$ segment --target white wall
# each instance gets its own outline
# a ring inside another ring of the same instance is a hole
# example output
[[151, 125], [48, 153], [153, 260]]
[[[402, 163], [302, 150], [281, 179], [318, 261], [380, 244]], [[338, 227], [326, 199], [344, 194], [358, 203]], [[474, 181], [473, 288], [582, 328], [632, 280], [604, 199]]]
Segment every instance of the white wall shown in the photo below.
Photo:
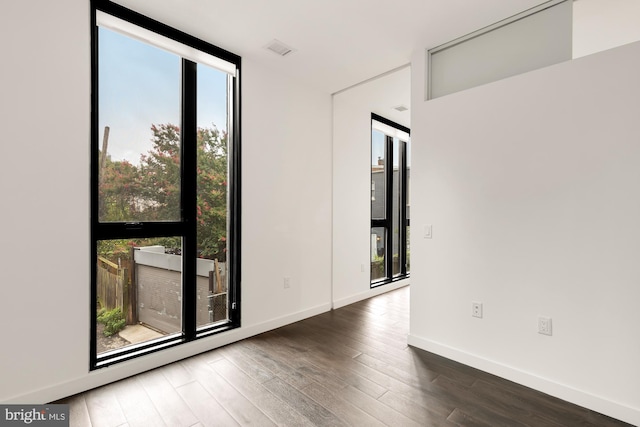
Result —
[[81, 0], [42, 2], [13, 2], [0, 19], [3, 35], [0, 39], [0, 50], [3, 54], [1, 126], [3, 130], [0, 181], [2, 198], [1, 219], [3, 225], [0, 264], [2, 275], [0, 306], [0, 323], [2, 327], [2, 350], [0, 356], [0, 402], [21, 394], [38, 390], [78, 376], [88, 369], [89, 335], [88, 319], [89, 309], [89, 154], [90, 84], [89, 61], [89, 3]]
[[573, 57], [577, 58], [640, 40], [640, 27], [638, 23], [640, 19], [640, 3], [636, 0], [580, 0], [573, 3]]
[[[261, 67], [249, 58], [243, 58], [242, 131], [243, 157], [242, 192], [242, 328], [89, 373], [89, 336], [90, 278], [89, 251], [90, 69], [89, 2], [81, 0], [14, 2], [0, 17], [4, 35], [0, 42], [4, 58], [0, 120], [3, 128], [0, 184], [3, 201], [0, 216], [2, 223], [0, 313], [3, 343], [0, 353], [0, 402], [36, 403], [51, 401], [330, 309], [331, 305], [331, 96], [311, 89]], [[291, 289], [283, 289], [283, 276], [291, 276]]]
[[[636, 43], [423, 103], [424, 53], [417, 50], [412, 61], [412, 185], [412, 218], [414, 227], [433, 223], [433, 240], [412, 232], [412, 287], [410, 343], [623, 420], [640, 425], [640, 341], [638, 337], [640, 288], [640, 143], [640, 84], [640, 43]], [[553, 337], [537, 334], [537, 316], [553, 317]], [[484, 319], [471, 317], [471, 301], [484, 302]]]
[[371, 112], [375, 113], [410, 128], [410, 111], [398, 112], [392, 108], [401, 105], [410, 106], [410, 67], [402, 69], [333, 95], [333, 305], [337, 308], [407, 284], [407, 279], [370, 290], [371, 158]]
[[[330, 309], [331, 284], [331, 95], [316, 92], [294, 82], [291, 78], [274, 73], [245, 58], [243, 64], [243, 123], [242, 146], [243, 188], [242, 271], [243, 325], [258, 324], [267, 320], [311, 310], [313, 314]], [[284, 277], [290, 277], [290, 289], [283, 289]]]

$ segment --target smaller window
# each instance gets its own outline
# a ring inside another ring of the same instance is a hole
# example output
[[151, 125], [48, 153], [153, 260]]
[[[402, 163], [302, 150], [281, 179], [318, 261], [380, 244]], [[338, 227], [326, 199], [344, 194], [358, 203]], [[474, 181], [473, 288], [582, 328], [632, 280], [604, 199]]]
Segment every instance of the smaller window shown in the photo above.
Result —
[[409, 231], [408, 189], [410, 156], [409, 147], [409, 129], [372, 113], [371, 167], [371, 285], [375, 286], [406, 277], [409, 271], [408, 235]]

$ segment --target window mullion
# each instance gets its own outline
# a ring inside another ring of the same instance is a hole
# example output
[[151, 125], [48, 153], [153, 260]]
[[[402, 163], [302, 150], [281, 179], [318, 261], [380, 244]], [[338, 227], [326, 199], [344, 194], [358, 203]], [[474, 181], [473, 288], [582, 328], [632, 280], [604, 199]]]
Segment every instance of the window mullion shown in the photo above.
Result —
[[231, 212], [228, 233], [231, 238], [229, 242], [230, 255], [228, 289], [230, 315], [229, 320], [235, 324], [240, 324], [240, 298], [239, 285], [241, 280], [240, 271], [240, 244], [241, 238], [239, 218], [241, 217], [241, 209], [239, 191], [241, 183], [240, 127], [240, 71], [238, 62], [235, 76], [227, 79], [228, 108], [229, 150], [229, 154], [231, 161], [229, 165], [229, 176], [230, 180], [229, 193], [229, 212]]
[[181, 186], [181, 204], [182, 220], [185, 225], [182, 262], [183, 263], [182, 288], [183, 298], [182, 302], [183, 316], [183, 332], [187, 340], [195, 339], [196, 333], [196, 293], [197, 223], [197, 104], [196, 94], [197, 90], [197, 64], [186, 59], [182, 59], [181, 138], [181, 169], [182, 173]]
[[393, 166], [394, 162], [393, 153], [393, 137], [386, 135], [385, 138], [385, 178], [386, 182], [385, 189], [385, 218], [386, 222], [385, 245], [385, 266], [387, 278], [391, 279], [393, 276]]

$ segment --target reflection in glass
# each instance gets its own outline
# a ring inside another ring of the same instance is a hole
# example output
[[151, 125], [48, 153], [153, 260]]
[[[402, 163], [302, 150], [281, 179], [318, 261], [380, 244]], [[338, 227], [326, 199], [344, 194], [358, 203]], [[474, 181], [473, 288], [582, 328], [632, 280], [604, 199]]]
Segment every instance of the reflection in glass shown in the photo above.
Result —
[[227, 99], [227, 74], [198, 63], [197, 70], [198, 128], [197, 139], [198, 145], [197, 156], [197, 242], [198, 246], [197, 275], [197, 309], [196, 320], [197, 328], [228, 320], [228, 306], [227, 239], [229, 227], [228, 208], [228, 166]]
[[410, 226], [406, 226], [406, 239], [407, 237], [406, 244], [406, 272], [409, 273], [410, 271]]
[[385, 263], [385, 227], [373, 227], [371, 230], [371, 281], [387, 278]]
[[401, 185], [400, 181], [401, 173], [399, 166], [400, 162], [400, 147], [401, 143], [397, 138], [393, 138], [393, 160], [394, 165], [392, 173], [393, 173], [392, 200], [392, 256], [392, 276], [396, 276], [401, 273], [400, 264], [401, 260], [399, 255], [400, 243], [400, 220], [401, 222], [400, 210], [401, 194], [400, 189]]
[[372, 129], [372, 148], [371, 171], [371, 217], [374, 219], [385, 219], [385, 190], [386, 186], [385, 179], [385, 135], [380, 131]]
[[406, 166], [405, 170], [406, 176], [406, 218], [410, 220], [410, 215], [411, 187], [410, 183], [411, 177], [411, 142], [407, 141], [405, 146], [406, 154]]
[[180, 237], [164, 237], [166, 238], [103, 240], [97, 242], [97, 332], [97, 355], [132, 345], [145, 342], [171, 334], [182, 333], [182, 261], [181, 252], [182, 242]]
[[406, 174], [406, 216], [407, 220], [406, 235], [406, 272], [409, 273], [410, 271], [410, 207], [410, 202], [411, 198], [410, 194], [411, 184], [410, 186], [411, 170], [411, 142], [407, 140], [406, 147], [406, 166], [405, 170]]

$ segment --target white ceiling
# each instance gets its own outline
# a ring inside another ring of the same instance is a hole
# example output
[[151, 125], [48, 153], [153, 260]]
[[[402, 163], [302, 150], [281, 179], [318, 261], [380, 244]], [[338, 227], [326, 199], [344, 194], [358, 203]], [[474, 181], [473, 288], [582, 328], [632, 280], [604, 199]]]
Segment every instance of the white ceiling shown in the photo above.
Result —
[[[120, 4], [235, 53], [250, 60], [259, 62], [328, 93], [333, 93], [408, 63], [413, 50], [434, 47], [545, 2], [540, 0], [292, 0], [154, 0], [115, 0]], [[283, 58], [263, 48], [275, 38], [297, 50]]]

